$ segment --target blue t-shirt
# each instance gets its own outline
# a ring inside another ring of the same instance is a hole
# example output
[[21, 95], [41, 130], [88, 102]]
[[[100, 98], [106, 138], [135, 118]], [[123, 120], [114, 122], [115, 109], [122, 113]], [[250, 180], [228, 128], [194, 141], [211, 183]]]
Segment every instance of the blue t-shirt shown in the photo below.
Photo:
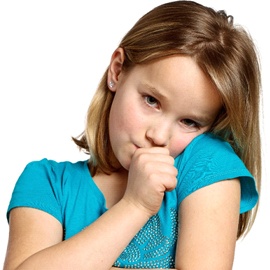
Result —
[[[177, 186], [173, 191], [166, 192], [162, 204], [158, 213], [150, 218], [133, 239], [115, 262], [114, 266], [126, 268], [173, 268], [174, 264], [178, 225], [178, 206], [188, 195], [201, 188], [222, 180], [240, 178], [241, 186], [241, 194], [240, 213], [248, 211], [256, 205], [258, 198], [254, 179], [241, 160], [234, 152], [230, 145], [222, 140], [210, 134], [204, 134], [195, 138], [175, 160], [175, 165], [178, 169]], [[104, 196], [93, 180], [88, 169], [87, 160], [74, 163], [68, 162], [56, 162], [51, 160], [43, 159], [28, 164], [16, 183], [8, 209], [7, 218], [12, 207], [31, 207], [47, 212], [59, 220], [63, 227], [65, 240], [81, 231], [102, 215], [107, 210]]]

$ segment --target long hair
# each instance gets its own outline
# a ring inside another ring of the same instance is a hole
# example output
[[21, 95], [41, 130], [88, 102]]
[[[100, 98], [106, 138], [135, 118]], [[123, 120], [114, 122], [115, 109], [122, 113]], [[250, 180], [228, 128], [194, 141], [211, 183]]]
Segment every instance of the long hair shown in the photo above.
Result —
[[[124, 48], [125, 56], [123, 70], [127, 72], [135, 65], [148, 63], [168, 56], [179, 55], [184, 55], [192, 57], [217, 88], [223, 101], [223, 107], [210, 131], [220, 136], [231, 144], [236, 153], [243, 161], [255, 178], [258, 192], [260, 191], [261, 173], [261, 148], [259, 118], [260, 92], [260, 69], [257, 51], [251, 37], [243, 27], [234, 25], [232, 16], [228, 16], [225, 11], [217, 11], [192, 1], [174, 1], [159, 6], [144, 15], [123, 38], [118, 47]], [[119, 165], [112, 151], [109, 138], [108, 125], [109, 114], [114, 95], [108, 88], [107, 83], [108, 68], [105, 72], [91, 103], [88, 111], [85, 131], [79, 139], [74, 139], [78, 146], [90, 154], [90, 170], [93, 175], [99, 170], [109, 174], [118, 169]], [[240, 215], [238, 238], [250, 230], [256, 215], [258, 205], [252, 210]]]

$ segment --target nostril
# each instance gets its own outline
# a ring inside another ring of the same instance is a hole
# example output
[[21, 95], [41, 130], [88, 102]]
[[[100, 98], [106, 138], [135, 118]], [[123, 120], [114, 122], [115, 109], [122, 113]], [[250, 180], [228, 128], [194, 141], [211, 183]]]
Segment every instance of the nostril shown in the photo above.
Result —
[[162, 134], [158, 134], [150, 133], [150, 132], [146, 134], [147, 141], [148, 140], [151, 144], [152, 146], [163, 147], [169, 146], [168, 145], [168, 140], [166, 136], [162, 136]]

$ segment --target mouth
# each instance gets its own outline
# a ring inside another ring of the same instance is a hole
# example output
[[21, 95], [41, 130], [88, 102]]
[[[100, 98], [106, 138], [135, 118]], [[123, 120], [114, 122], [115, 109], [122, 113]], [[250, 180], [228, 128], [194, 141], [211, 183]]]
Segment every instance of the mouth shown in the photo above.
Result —
[[138, 146], [140, 145], [135, 144], [134, 145], [136, 149], [136, 150], [142, 147]]
[[131, 155], [134, 155], [137, 150], [141, 148], [139, 145], [135, 144], [133, 144], [133, 154]]
[[135, 147], [135, 151], [139, 149], [140, 147], [136, 145], [134, 145]]

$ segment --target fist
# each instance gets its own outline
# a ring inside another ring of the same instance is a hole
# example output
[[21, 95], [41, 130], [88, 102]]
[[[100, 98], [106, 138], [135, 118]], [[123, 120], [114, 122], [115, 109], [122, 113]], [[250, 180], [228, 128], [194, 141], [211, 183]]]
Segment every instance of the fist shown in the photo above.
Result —
[[129, 170], [127, 188], [124, 197], [125, 199], [146, 211], [151, 216], [157, 213], [161, 205], [165, 192], [173, 190], [175, 187], [177, 182], [176, 178], [177, 174], [177, 170], [174, 166], [174, 158], [169, 155], [169, 150], [165, 148], [157, 147], [151, 148], [139, 148], [134, 154], [132, 158]]

